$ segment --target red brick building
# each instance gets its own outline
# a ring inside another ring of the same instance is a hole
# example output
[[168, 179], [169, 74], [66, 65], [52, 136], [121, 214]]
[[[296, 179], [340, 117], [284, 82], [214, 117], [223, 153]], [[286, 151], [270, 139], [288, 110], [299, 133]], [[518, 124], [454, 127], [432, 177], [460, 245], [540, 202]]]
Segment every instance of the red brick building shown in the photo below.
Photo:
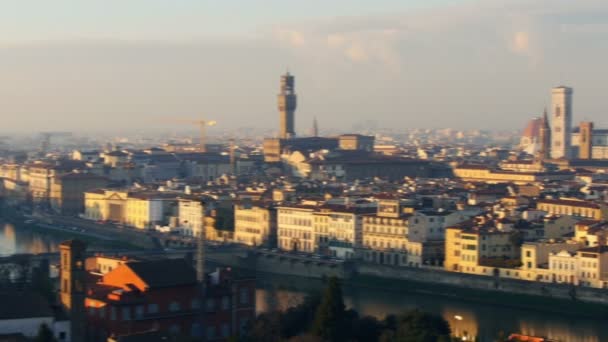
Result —
[[103, 275], [92, 272], [87, 275], [85, 304], [86, 312], [86, 333], [88, 341], [106, 341], [109, 336], [119, 336], [150, 331], [166, 332], [175, 335], [199, 337], [205, 336], [207, 341], [220, 341], [236, 335], [255, 317], [255, 279], [248, 277], [238, 277], [229, 269], [219, 270], [206, 276], [204, 296], [193, 267], [184, 259], [160, 259], [158, 260], [129, 261], [119, 265]]

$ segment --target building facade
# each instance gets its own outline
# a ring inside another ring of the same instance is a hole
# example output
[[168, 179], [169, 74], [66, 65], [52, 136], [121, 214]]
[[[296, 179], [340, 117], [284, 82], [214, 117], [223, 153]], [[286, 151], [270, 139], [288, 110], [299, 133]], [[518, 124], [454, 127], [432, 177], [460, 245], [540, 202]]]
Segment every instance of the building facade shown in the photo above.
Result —
[[277, 97], [278, 107], [280, 116], [279, 120], [280, 124], [279, 138], [283, 139], [287, 139], [295, 137], [295, 112], [297, 105], [297, 97], [295, 93], [295, 77], [288, 72], [286, 74], [281, 76], [280, 85], [280, 91]]
[[234, 213], [235, 217], [234, 222], [235, 227], [234, 238], [235, 242], [251, 246], [263, 246], [273, 248], [277, 246], [277, 210], [271, 205], [251, 203], [237, 203], [234, 208]]
[[552, 109], [553, 113], [552, 118], [551, 136], [552, 140], [551, 149], [551, 157], [554, 159], [558, 159], [562, 158], [567, 159], [571, 158], [571, 144], [572, 122], [573, 115], [572, 110], [572, 96], [573, 92], [572, 88], [561, 86], [552, 89]]
[[277, 220], [278, 248], [287, 251], [313, 253], [316, 249], [313, 224], [314, 220], [313, 214], [317, 206], [297, 205], [299, 206], [282, 206], [277, 208]]

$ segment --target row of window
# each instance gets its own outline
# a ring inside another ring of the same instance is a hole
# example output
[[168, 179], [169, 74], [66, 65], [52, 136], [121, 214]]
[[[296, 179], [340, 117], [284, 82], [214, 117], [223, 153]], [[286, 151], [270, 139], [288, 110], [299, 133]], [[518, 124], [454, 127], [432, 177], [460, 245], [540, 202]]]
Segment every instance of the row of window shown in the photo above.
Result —
[[395, 228], [380, 226], [370, 226], [364, 225], [363, 231], [367, 233], [375, 233], [386, 234], [401, 235], [405, 235], [406, 233], [406, 229], [402, 228]]
[[255, 216], [245, 215], [241, 215], [237, 214], [236, 216], [235, 214], [235, 221], [238, 222], [244, 222], [257, 223], [261, 221], [259, 217]]
[[278, 231], [278, 235], [284, 237], [289, 237], [310, 240], [312, 235], [310, 232], [304, 232], [300, 230], [284, 229], [279, 229]]
[[279, 215], [279, 218], [278, 223], [281, 224], [295, 225], [297, 226], [312, 227], [312, 220], [308, 218], [288, 217], [283, 216]]
[[[129, 306], [124, 306], [120, 308], [120, 319], [118, 316], [118, 309], [115, 307], [110, 307], [109, 314], [109, 320], [117, 320], [128, 321], [134, 319], [139, 319], [143, 318], [145, 314], [151, 315], [158, 314], [160, 311], [159, 304], [155, 303], [151, 303], [146, 306], [142, 305], [138, 305], [133, 307]], [[104, 306], [96, 307], [92, 305], [88, 307], [88, 312], [90, 316], [97, 316], [104, 319], [106, 315], [106, 307]], [[180, 303], [176, 301], [172, 301], [168, 306], [168, 312], [178, 312], [182, 310]], [[199, 299], [192, 299], [190, 303], [190, 309], [195, 310], [200, 309], [200, 303]]]
[[571, 206], [553, 205], [544, 205], [539, 205], [539, 209], [549, 212], [553, 214], [558, 214], [574, 216], [595, 217], [596, 211], [595, 209], [580, 207]]

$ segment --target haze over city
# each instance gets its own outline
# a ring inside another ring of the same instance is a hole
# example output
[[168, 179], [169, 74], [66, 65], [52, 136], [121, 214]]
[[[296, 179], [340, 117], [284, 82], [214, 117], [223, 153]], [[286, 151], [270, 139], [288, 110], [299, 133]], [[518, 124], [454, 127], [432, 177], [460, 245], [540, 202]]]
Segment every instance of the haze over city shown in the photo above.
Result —
[[322, 129], [347, 128], [367, 120], [376, 120], [381, 127], [441, 127], [495, 129], [518, 129], [550, 103], [550, 88], [564, 83], [577, 90], [573, 110], [578, 120], [594, 120], [599, 127], [607, 125], [604, 102], [605, 62], [608, 56], [608, 4], [604, 1], [515, 1], [507, 0], [485, 1], [254, 1], [205, 2], [197, 1], [60, 1], [46, 2], [21, 1], [1, 4], [0, 66], [4, 132], [22, 132], [50, 129], [81, 131], [111, 131], [118, 125], [144, 131], [168, 126], [157, 118], [171, 116], [219, 119], [223, 128], [263, 127], [276, 119], [277, 75], [289, 70], [298, 75], [298, 128], [303, 134], [316, 116]]

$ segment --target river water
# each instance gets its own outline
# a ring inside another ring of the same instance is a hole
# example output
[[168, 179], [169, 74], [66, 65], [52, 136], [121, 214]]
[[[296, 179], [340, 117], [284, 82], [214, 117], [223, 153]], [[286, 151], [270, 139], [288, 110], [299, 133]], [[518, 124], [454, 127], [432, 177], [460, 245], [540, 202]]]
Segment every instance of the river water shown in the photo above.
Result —
[[[395, 314], [415, 308], [442, 315], [450, 324], [454, 333], [458, 335], [477, 336], [483, 341], [493, 341], [499, 331], [524, 333], [539, 336], [545, 336], [564, 342], [599, 342], [608, 341], [608, 320], [581, 318], [536, 311], [500, 307], [419, 294], [387, 292], [379, 290], [344, 287], [345, 303], [363, 315], [371, 315], [381, 318], [388, 314]], [[307, 293], [321, 291], [324, 285], [321, 281], [273, 275], [258, 276], [257, 305], [258, 312], [287, 308], [298, 304]], [[9, 224], [0, 224], [0, 255], [9, 255], [17, 253], [40, 253], [57, 251], [57, 246], [63, 239], [44, 232], [15, 227]]]

